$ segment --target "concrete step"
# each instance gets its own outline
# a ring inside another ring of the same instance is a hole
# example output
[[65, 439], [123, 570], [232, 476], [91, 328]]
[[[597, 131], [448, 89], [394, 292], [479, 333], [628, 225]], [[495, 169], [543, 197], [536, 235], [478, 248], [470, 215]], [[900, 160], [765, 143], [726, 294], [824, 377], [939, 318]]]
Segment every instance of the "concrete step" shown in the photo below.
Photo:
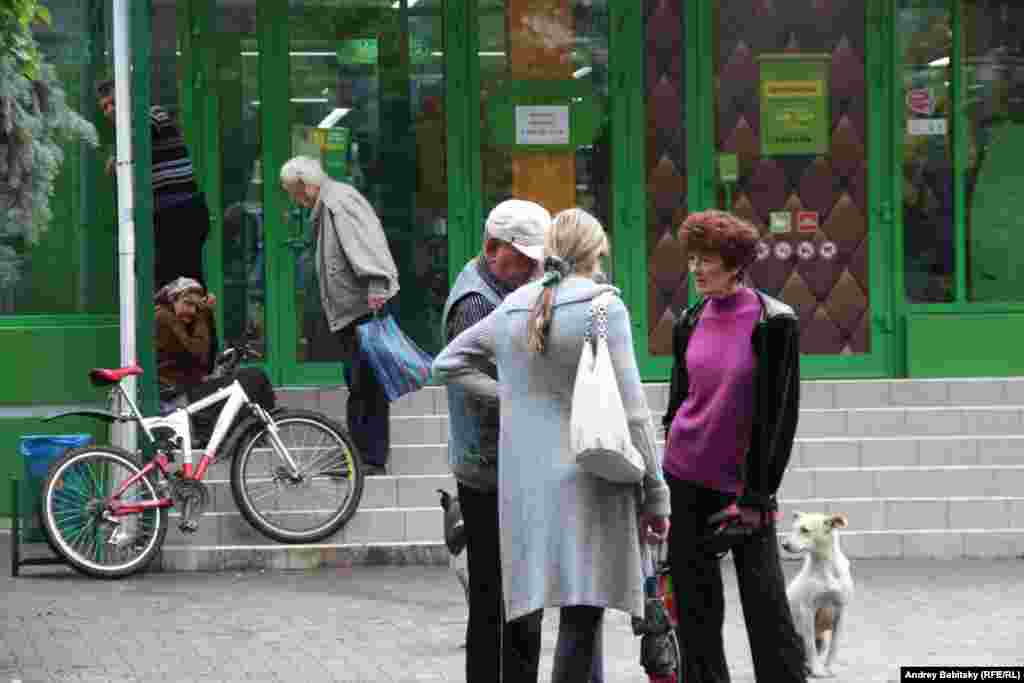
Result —
[[[897, 407], [842, 409], [802, 409], [797, 430], [797, 438], [939, 436], [959, 437], [992, 436], [1024, 436], [1024, 406], [969, 406], [964, 407]], [[448, 419], [446, 415], [392, 416], [391, 425], [391, 438], [393, 447], [443, 445], [448, 441]]]
[[[409, 508], [385, 508], [359, 509], [344, 527], [322, 542], [328, 544], [353, 544], [438, 543], [443, 540], [443, 512], [436, 502], [431, 507]], [[199, 529], [191, 534], [184, 534], [179, 530], [180, 512], [171, 511], [167, 545], [195, 547], [237, 545], [268, 547], [285, 545], [264, 536], [257, 531], [236, 511], [214, 511], [205, 513], [199, 521]], [[281, 512], [285, 515], [303, 515], [303, 512]]]
[[341, 570], [359, 565], [397, 565], [443, 566], [449, 564], [449, 553], [441, 543], [413, 542], [409, 543], [329, 543], [309, 545], [268, 546], [254, 545], [176, 545], [168, 543], [151, 566], [149, 571], [227, 571], [282, 570], [300, 571], [332, 568]]
[[796, 435], [801, 438], [850, 437], [936, 436], [967, 437], [996, 435], [1015, 436], [1024, 435], [1024, 407], [1017, 405], [1000, 406], [914, 407], [896, 407], [841, 409], [802, 409]]
[[[175, 545], [170, 538], [150, 570], [184, 571], [308, 570], [330, 568], [344, 569], [356, 565], [450, 565], [451, 559], [445, 547], [440, 542], [364, 543], [330, 543], [310, 545]], [[842, 532], [841, 543], [845, 553], [852, 559], [955, 558], [983, 558], [1024, 559], [1024, 528], [978, 529], [971, 528], [943, 529], [850, 530]], [[801, 558], [782, 553], [784, 561], [798, 562]]]
[[779, 491], [779, 499], [920, 497], [925, 496], [946, 498], [969, 497], [1012, 496], [1024, 491], [1024, 465], [949, 465], [943, 466], [810, 467], [792, 467], [787, 471]]
[[891, 559], [924, 558], [948, 559], [975, 558], [1024, 559], [1024, 528], [1012, 529], [892, 529], [844, 532], [841, 538], [841, 545], [846, 555], [852, 559]]
[[[1024, 377], [1003, 378], [895, 379], [871, 380], [808, 380], [801, 383], [801, 406], [810, 409], [849, 409], [854, 408], [1024, 405]], [[347, 388], [339, 386], [318, 388], [282, 388], [277, 391], [281, 405], [319, 410], [334, 416], [344, 416]], [[399, 416], [438, 415], [447, 413], [446, 392], [444, 386], [430, 386], [401, 398], [392, 405], [392, 415]], [[668, 382], [651, 382], [645, 384], [648, 402], [652, 410], [660, 415], [667, 406], [669, 387]]]
[[[382, 476], [365, 477], [360, 509], [392, 508], [417, 508], [438, 505], [439, 498], [438, 489], [443, 489], [455, 494], [455, 480], [449, 473], [424, 475]], [[230, 481], [226, 479], [207, 479], [203, 482], [207, 487], [210, 497], [209, 510], [215, 512], [232, 512], [237, 510], [231, 488]], [[301, 509], [311, 507], [309, 503], [304, 503], [302, 497], [290, 496], [288, 501], [284, 503], [292, 508]], [[327, 492], [321, 489], [315, 498], [309, 499], [323, 502]], [[324, 506], [313, 506], [318, 510]]]
[[797, 439], [791, 458], [791, 466], [862, 466], [866, 467], [892, 465], [1004, 465], [1024, 464], [1024, 435], [1007, 436], [980, 435], [972, 436], [958, 435], [952, 436], [867, 437], [829, 437]]
[[842, 533], [893, 530], [931, 530], [982, 529], [991, 530], [1024, 529], [1024, 496], [1008, 496], [972, 497], [968, 496], [950, 497], [834, 498], [784, 499], [780, 501], [780, 510], [784, 516], [778, 528], [783, 531], [789, 531], [792, 512], [845, 513], [850, 526]]
[[[944, 436], [914, 435], [910, 436], [860, 437], [843, 436], [817, 437], [797, 437], [791, 457], [790, 466], [841, 466], [845, 467], [899, 465], [1003, 465], [1024, 464], [1024, 435], [972, 435], [961, 434]], [[392, 447], [387, 473], [392, 476], [445, 475], [449, 474], [447, 444], [405, 444]], [[225, 461], [212, 465], [207, 475], [208, 480], [229, 479], [230, 463]], [[658, 441], [658, 449], [663, 450], [665, 441]]]
[[885, 380], [842, 380], [838, 381], [816, 380], [802, 382], [801, 405], [808, 408], [865, 408], [889, 406], [915, 407], [1024, 405], [1024, 377], [1004, 378], [897, 379]]

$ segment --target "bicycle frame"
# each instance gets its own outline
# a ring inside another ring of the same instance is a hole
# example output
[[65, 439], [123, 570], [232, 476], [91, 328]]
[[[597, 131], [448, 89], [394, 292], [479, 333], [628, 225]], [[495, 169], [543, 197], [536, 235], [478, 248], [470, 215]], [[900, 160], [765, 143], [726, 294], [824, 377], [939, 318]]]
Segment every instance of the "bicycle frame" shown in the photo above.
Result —
[[[140, 425], [151, 442], [156, 443], [155, 431], [162, 428], [170, 429], [180, 441], [183, 462], [181, 472], [183, 479], [202, 480], [210, 464], [215, 462], [218, 450], [240, 411], [247, 406], [255, 412], [267, 427], [272, 447], [289, 469], [292, 476], [298, 477], [298, 468], [280, 439], [274, 419], [260, 406], [250, 400], [240, 383], [236, 380], [229, 385], [200, 400], [178, 409], [168, 415], [147, 418], [143, 417], [135, 404], [124, 391], [120, 384], [116, 386], [121, 398], [126, 402], [133, 417]], [[170, 461], [165, 453], [158, 451], [155, 457], [138, 473], [124, 481], [112, 495], [111, 514], [118, 515], [138, 513], [147, 509], [171, 507], [174, 501], [169, 498], [125, 504], [117, 500], [128, 488], [155, 469], [159, 469], [166, 478], [170, 469]], [[190, 416], [224, 401], [212, 434], [197, 467], [193, 461]]]

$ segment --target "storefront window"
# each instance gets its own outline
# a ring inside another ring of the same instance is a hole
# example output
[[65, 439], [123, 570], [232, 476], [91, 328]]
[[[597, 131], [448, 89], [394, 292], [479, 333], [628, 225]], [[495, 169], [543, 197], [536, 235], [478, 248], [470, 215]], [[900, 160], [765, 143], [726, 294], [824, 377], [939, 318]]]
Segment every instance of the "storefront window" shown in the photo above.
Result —
[[965, 203], [967, 246], [967, 294], [970, 301], [1024, 301], [1024, 255], [1019, 246], [1024, 223], [1024, 192], [1021, 185], [1020, 163], [1024, 153], [1024, 46], [1021, 41], [1024, 30], [1024, 8], [1020, 3], [989, 0], [965, 0], [960, 3], [963, 11], [962, 105], [966, 116], [965, 165]]
[[[368, 3], [343, 0], [320, 2], [290, 0], [290, 58], [291, 152], [321, 157], [329, 175], [357, 186], [374, 206], [383, 223], [399, 273], [401, 293], [389, 304], [403, 330], [425, 349], [435, 352], [443, 346], [440, 317], [448, 291], [447, 234], [447, 172], [445, 156], [444, 117], [445, 85], [441, 1]], [[312, 245], [295, 249], [297, 356], [300, 361], [339, 361], [340, 347], [328, 328], [320, 304]]]
[[107, 74], [104, 50], [110, 14], [105, 2], [73, 0], [53, 0], [46, 3], [53, 17], [53, 25], [39, 28], [36, 33], [40, 46], [64, 87], [69, 105], [97, 125], [101, 140], [101, 149], [95, 150], [85, 144], [73, 143], [63, 145], [64, 159], [49, 202], [54, 217], [41, 235], [30, 234], [22, 225], [0, 225], [0, 315], [115, 313], [118, 309], [116, 262], [117, 225], [114, 207], [116, 188], [113, 179], [104, 172], [104, 163], [114, 147], [112, 126], [101, 121], [93, 95], [95, 83]]
[[270, 350], [266, 326], [267, 292], [265, 237], [265, 219], [263, 207], [264, 175], [261, 160], [261, 113], [259, 79], [261, 59], [257, 37], [258, 0], [218, 0], [215, 15], [216, 41], [218, 59], [216, 89], [219, 103], [220, 183], [219, 193], [208, 193], [208, 202], [219, 197], [222, 222], [223, 336], [226, 341], [245, 340], [265, 358]]
[[611, 133], [607, 106], [608, 88], [608, 0], [478, 0], [481, 139], [480, 159], [484, 216], [498, 203], [511, 197], [535, 201], [553, 213], [578, 206], [596, 215], [614, 240], [611, 207]]
[[902, 128], [902, 178], [905, 289], [907, 300], [913, 303], [949, 302], [954, 299], [954, 275], [955, 205], [954, 190], [953, 131], [950, 102], [952, 70], [950, 63], [952, 48], [951, 17], [948, 0], [912, 1], [903, 0], [897, 14], [897, 32], [902, 62], [903, 107]]

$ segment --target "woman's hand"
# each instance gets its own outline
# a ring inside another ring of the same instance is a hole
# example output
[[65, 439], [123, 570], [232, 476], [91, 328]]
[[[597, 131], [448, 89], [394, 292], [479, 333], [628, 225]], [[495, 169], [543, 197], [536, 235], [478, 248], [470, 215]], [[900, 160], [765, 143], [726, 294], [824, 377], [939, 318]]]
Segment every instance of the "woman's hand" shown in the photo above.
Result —
[[641, 516], [641, 536], [642, 542], [655, 545], [665, 542], [667, 540], [670, 527], [670, 517], [661, 515], [645, 515]]

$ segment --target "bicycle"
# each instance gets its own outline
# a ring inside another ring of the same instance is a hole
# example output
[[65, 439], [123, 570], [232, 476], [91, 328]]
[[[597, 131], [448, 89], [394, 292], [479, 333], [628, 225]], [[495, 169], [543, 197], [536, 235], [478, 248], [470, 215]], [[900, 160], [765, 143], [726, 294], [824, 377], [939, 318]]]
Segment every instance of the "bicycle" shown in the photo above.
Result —
[[[134, 422], [153, 446], [155, 455], [144, 465], [138, 455], [112, 445], [90, 446], [71, 450], [52, 464], [42, 490], [42, 520], [47, 539], [57, 554], [82, 573], [99, 578], [120, 578], [145, 570], [162, 547], [168, 530], [168, 508], [175, 507], [181, 511], [181, 532], [194, 533], [211, 497], [203, 480], [212, 464], [231, 457], [230, 482], [233, 497], [244, 518], [263, 535], [283, 543], [315, 543], [335, 533], [353, 517], [361, 499], [365, 477], [356, 450], [344, 428], [317, 412], [277, 408], [271, 413], [252, 401], [234, 375], [244, 354], [232, 348], [219, 355], [216, 375], [232, 379], [230, 384], [203, 398], [156, 417], [144, 417], [121, 385], [123, 378], [143, 374], [137, 366], [89, 371], [90, 380], [95, 387], [110, 387], [112, 399], [120, 398], [119, 413], [101, 410], [68, 411], [46, 419], [53, 420], [73, 415], [93, 417], [108, 422]], [[207, 445], [194, 444], [190, 416], [223, 402]], [[327, 505], [318, 505], [310, 497], [323, 485]], [[172, 473], [172, 464], [180, 453], [182, 466]], [[192, 456], [196, 450], [203, 451], [197, 464]], [[261, 509], [265, 501], [271, 509]]]

